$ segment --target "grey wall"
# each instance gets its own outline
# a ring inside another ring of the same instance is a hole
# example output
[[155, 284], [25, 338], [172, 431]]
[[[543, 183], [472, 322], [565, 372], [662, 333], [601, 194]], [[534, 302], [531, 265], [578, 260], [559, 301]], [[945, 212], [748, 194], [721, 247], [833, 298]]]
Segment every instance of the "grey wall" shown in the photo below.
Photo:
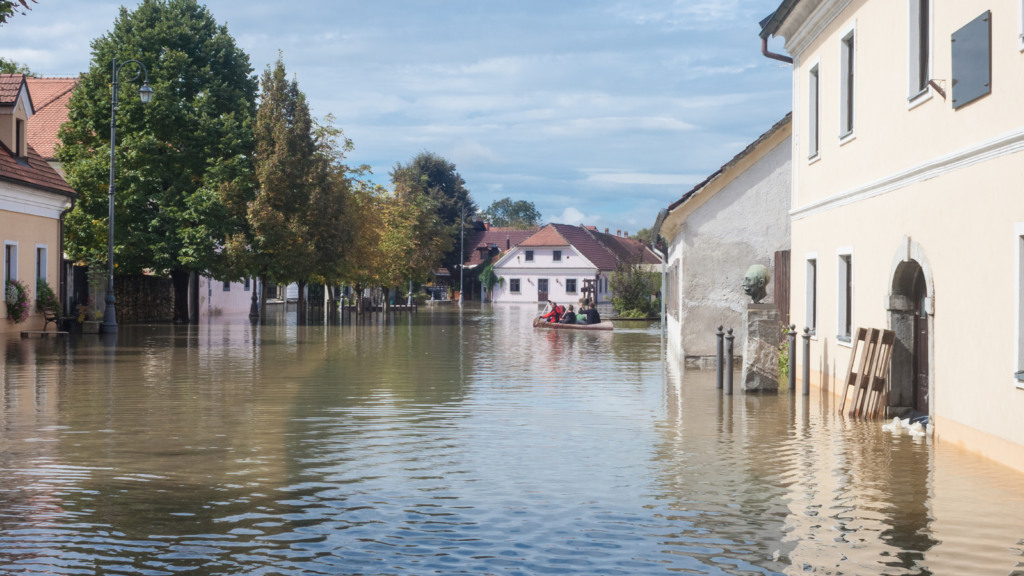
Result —
[[[676, 236], [670, 239], [669, 264], [680, 258], [680, 308], [677, 322], [670, 322], [670, 327], [677, 331], [683, 357], [715, 355], [715, 332], [718, 325], [736, 328], [735, 348], [737, 355], [743, 347], [742, 313], [750, 299], [742, 291], [741, 283], [747, 268], [754, 263], [768, 266], [774, 276], [774, 252], [790, 249], [791, 157], [791, 138], [787, 138], [692, 213], [682, 225]], [[773, 286], [770, 282], [767, 302], [774, 302]]]

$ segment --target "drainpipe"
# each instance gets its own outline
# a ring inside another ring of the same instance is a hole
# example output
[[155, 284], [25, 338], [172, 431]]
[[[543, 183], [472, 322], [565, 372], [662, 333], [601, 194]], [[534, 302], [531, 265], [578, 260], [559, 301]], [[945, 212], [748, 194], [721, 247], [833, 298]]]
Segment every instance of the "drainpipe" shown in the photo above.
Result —
[[668, 209], [662, 208], [659, 213], [651, 232], [652, 242], [652, 250], [661, 257], [662, 265], [661, 311], [661, 320], [663, 333], [667, 329], [666, 308], [666, 301], [667, 297], [666, 288], [666, 268], [667, 254], [656, 247], [660, 231], [664, 221], [668, 215]]
[[62, 284], [59, 287], [61, 303], [62, 307], [65, 307], [64, 313], [69, 316], [73, 311], [69, 310], [68, 301], [69, 296], [68, 291], [68, 284], [70, 279], [67, 276], [64, 255], [65, 242], [64, 237], [64, 217], [75, 208], [76, 198], [71, 198], [71, 205], [65, 210], [61, 212], [59, 219], [59, 227], [58, 231], [59, 237], [59, 252], [58, 256], [59, 268], [58, 281]]
[[767, 38], [762, 38], [762, 46], [761, 50], [763, 55], [768, 58], [783, 62], [790, 64], [793, 64], [793, 59], [789, 57], [779, 54], [773, 53], [768, 50], [768, 42]]

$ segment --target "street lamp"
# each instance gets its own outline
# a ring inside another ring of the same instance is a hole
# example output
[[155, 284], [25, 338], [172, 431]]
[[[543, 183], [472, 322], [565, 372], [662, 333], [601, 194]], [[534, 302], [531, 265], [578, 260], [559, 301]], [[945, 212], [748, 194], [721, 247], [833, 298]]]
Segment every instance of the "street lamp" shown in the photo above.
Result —
[[458, 301], [460, 308], [463, 303], [463, 293], [464, 285], [463, 281], [464, 269], [464, 238], [465, 216], [465, 206], [463, 205], [461, 212], [460, 231], [461, 229], [460, 252], [460, 284], [459, 299]]
[[148, 85], [148, 71], [142, 63], [136, 60], [123, 61], [119, 66], [117, 59], [113, 58], [113, 65], [112, 104], [111, 108], [110, 165], [108, 232], [108, 285], [105, 299], [106, 305], [102, 327], [103, 333], [116, 333], [118, 329], [115, 312], [114, 279], [114, 224], [115, 202], [115, 155], [116, 133], [116, 114], [118, 106], [119, 75], [121, 68], [128, 64], [137, 64], [141, 69], [130, 81], [136, 80], [140, 75], [144, 75], [144, 82], [139, 91], [140, 99], [144, 104], [148, 104], [152, 99], [154, 90]]

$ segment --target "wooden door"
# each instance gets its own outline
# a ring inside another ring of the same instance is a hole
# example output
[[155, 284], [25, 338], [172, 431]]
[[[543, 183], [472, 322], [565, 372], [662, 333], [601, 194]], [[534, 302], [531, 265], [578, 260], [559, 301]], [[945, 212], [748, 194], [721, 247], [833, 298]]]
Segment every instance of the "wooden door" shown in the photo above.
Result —
[[548, 279], [538, 279], [538, 302], [542, 303], [546, 302], [549, 298], [548, 293]]
[[791, 254], [790, 250], [776, 251], [774, 255], [774, 299], [776, 306], [780, 313], [780, 319], [783, 325], [788, 326], [790, 323], [790, 302]]
[[929, 414], [929, 338], [928, 317], [924, 305], [926, 294], [923, 273], [919, 271], [915, 283], [914, 331], [913, 354], [914, 400], [914, 409], [925, 414]]

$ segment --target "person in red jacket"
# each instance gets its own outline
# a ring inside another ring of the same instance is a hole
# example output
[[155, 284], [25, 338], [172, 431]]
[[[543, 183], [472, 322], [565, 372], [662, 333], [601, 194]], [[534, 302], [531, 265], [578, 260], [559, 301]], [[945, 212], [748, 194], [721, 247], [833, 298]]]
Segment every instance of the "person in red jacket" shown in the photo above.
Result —
[[566, 310], [561, 306], [548, 300], [548, 304], [551, 309], [548, 313], [541, 316], [541, 319], [547, 322], [556, 322], [560, 320]]

